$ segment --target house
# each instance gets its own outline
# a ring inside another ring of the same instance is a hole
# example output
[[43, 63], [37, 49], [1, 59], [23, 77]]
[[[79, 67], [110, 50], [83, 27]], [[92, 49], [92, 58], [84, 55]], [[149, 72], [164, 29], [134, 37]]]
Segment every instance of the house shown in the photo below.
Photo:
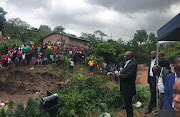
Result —
[[42, 39], [44, 45], [46, 43], [50, 45], [51, 44], [56, 44], [54, 43], [61, 44], [65, 44], [78, 45], [78, 46], [87, 48], [89, 47], [88, 44], [89, 41], [84, 39], [73, 36], [68, 35], [66, 34], [62, 34], [54, 32], [55, 33], [52, 33], [48, 35], [43, 38]]

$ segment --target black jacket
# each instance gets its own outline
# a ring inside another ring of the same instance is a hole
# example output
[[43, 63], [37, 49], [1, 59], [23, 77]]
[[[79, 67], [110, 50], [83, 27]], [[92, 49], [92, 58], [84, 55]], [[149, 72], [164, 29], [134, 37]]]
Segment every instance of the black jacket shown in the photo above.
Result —
[[[149, 84], [153, 82], [156, 83], [156, 77], [154, 75], [153, 78], [150, 76], [150, 71], [151, 63], [151, 59], [149, 63], [148, 66], [149, 64], [148, 75], [148, 82]], [[156, 64], [156, 60], [154, 64], [155, 66]]]
[[171, 70], [167, 69], [169, 68], [163, 67], [162, 76], [162, 78], [164, 86], [165, 86], [166, 76], [167, 78], [168, 73], [171, 73]]
[[169, 61], [164, 58], [159, 58], [158, 63], [160, 67], [165, 67], [169, 69], [170, 70], [171, 70]]
[[120, 79], [120, 89], [121, 95], [128, 96], [134, 96], [136, 94], [136, 90], [135, 83], [137, 72], [137, 64], [135, 60], [131, 60], [124, 69], [120, 72], [120, 77], [119, 75]]

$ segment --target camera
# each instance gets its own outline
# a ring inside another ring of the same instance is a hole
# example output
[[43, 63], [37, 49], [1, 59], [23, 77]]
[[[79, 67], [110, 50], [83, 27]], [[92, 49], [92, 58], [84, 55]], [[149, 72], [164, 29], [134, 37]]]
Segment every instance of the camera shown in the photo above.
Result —
[[52, 94], [52, 95], [45, 97], [41, 99], [41, 103], [44, 109], [45, 108], [50, 108], [55, 105], [58, 104], [58, 95], [56, 94]]
[[63, 104], [58, 102], [58, 95], [57, 94], [53, 94], [49, 91], [47, 89], [47, 96], [41, 99], [40, 104], [43, 109], [47, 111], [50, 115], [50, 117], [56, 117], [56, 115], [60, 112], [59, 107], [62, 107], [63, 105]]

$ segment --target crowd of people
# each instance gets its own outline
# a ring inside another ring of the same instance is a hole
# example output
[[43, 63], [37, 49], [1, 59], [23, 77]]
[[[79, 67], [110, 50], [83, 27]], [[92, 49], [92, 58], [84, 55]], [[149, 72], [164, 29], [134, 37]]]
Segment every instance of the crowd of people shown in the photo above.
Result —
[[[5, 45], [4, 48], [4, 52], [2, 55], [2, 59], [0, 59], [0, 70], [2, 70], [4, 68], [10, 69], [17, 68], [21, 66], [32, 66], [33, 69], [34, 67], [35, 66], [40, 65], [44, 65], [54, 63], [61, 64], [64, 57], [67, 57], [69, 60], [69, 69], [73, 70], [74, 63], [76, 63], [78, 61], [84, 62], [86, 56], [88, 56], [90, 52], [90, 49], [87, 49], [79, 46], [75, 46], [70, 44], [62, 44], [64, 45], [56, 44], [49, 44], [51, 45], [46, 44], [42, 45], [37, 43], [27, 42], [23, 43], [25, 44], [21, 43], [19, 46], [15, 44], [13, 46], [9, 45]], [[47, 56], [46, 51], [49, 47], [50, 48], [54, 51]]]
[[97, 73], [100, 75], [103, 75], [108, 76], [109, 80], [113, 80], [113, 79], [117, 82], [115, 83], [119, 83], [119, 78], [117, 78], [115, 74], [120, 72], [122, 69], [122, 68], [121, 64], [118, 64], [108, 63], [104, 61], [101, 66], [100, 62], [99, 64], [98, 58], [97, 60], [95, 56], [95, 60], [92, 60], [92, 59], [88, 61], [88, 63], [90, 70], [90, 74]]
[[[21, 66], [31, 66], [44, 65], [54, 63], [61, 64], [64, 57], [69, 58], [69, 70], [73, 70], [74, 65], [79, 59], [83, 63], [85, 62], [86, 58], [90, 53], [90, 49], [86, 49], [81, 47], [68, 44], [61, 45], [55, 44], [47, 45], [49, 44], [40, 45], [42, 44], [28, 42], [17, 46], [15, 43], [13, 46], [9, 45], [4, 47], [4, 52], [0, 61], [0, 70], [4, 68], [10, 69], [17, 68]], [[149, 64], [148, 76], [147, 81], [149, 84], [151, 96], [147, 110], [144, 114], [148, 114], [152, 112], [153, 108], [157, 106], [156, 97], [157, 93], [156, 92], [156, 86], [158, 87], [159, 93], [160, 109], [175, 109], [176, 112], [180, 114], [180, 104], [179, 87], [176, 82], [180, 76], [180, 57], [176, 57], [174, 61], [174, 72], [172, 72], [169, 61], [164, 58], [165, 55], [164, 52], [159, 52], [158, 65], [156, 65], [157, 61], [156, 55], [156, 51], [152, 51], [150, 55], [151, 57]], [[95, 61], [91, 60], [87, 61], [90, 68], [90, 74], [97, 72], [104, 75], [111, 76], [108, 78], [114, 78], [118, 84], [120, 81], [120, 91], [124, 98], [125, 105], [127, 117], [133, 117], [133, 113], [132, 100], [133, 96], [137, 94], [136, 93], [135, 83], [137, 72], [137, 62], [133, 58], [133, 51], [127, 51], [124, 56], [126, 62], [123, 68], [120, 64], [117, 65], [113, 64], [109, 64], [105, 62], [102, 63], [102, 67], [97, 66], [99, 65], [97, 58]], [[45, 56], [48, 48], [50, 48], [54, 51], [49, 56]], [[158, 77], [158, 81], [156, 81], [156, 77]]]

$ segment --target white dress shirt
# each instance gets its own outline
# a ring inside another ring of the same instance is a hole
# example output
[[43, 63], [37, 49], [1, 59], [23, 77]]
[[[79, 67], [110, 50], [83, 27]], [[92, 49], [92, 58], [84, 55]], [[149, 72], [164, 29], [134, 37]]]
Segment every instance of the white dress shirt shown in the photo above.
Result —
[[163, 68], [162, 67], [160, 75], [158, 79], [158, 89], [160, 93], [164, 93], [164, 86], [163, 82], [162, 75]]
[[157, 58], [151, 60], [150, 72], [149, 74], [152, 78], [154, 76], [152, 70], [152, 68], [155, 64], [156, 59]]
[[132, 59], [131, 59], [127, 61], [126, 62], [124, 68], [125, 68]]

